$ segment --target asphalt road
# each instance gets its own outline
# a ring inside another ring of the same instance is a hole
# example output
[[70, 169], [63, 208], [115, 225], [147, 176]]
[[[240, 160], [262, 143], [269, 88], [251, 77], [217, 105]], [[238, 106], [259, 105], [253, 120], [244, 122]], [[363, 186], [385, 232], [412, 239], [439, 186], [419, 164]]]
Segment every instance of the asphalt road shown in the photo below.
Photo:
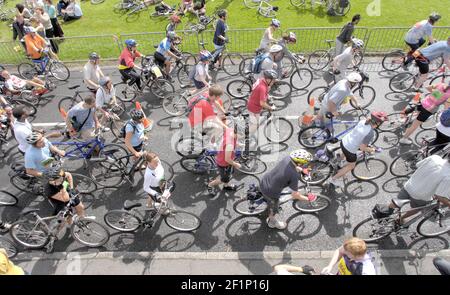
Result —
[[[347, 179], [345, 189], [329, 190], [324, 191], [332, 200], [331, 206], [326, 210], [318, 214], [301, 214], [293, 210], [289, 203], [283, 206], [282, 216], [288, 221], [288, 228], [283, 231], [268, 229], [263, 218], [253, 217], [242, 217], [234, 211], [232, 205], [246, 189], [246, 185], [257, 181], [254, 176], [236, 175], [235, 183], [242, 184], [236, 193], [222, 193], [212, 200], [208, 195], [206, 188], [207, 177], [196, 176], [183, 170], [179, 163], [180, 158], [173, 149], [174, 138], [179, 130], [176, 124], [171, 124], [170, 119], [162, 109], [159, 100], [147, 94], [140, 100], [147, 115], [156, 122], [150, 134], [149, 149], [159, 154], [160, 158], [172, 164], [174, 169], [177, 188], [173, 194], [173, 202], [178, 208], [192, 212], [198, 215], [202, 221], [202, 226], [193, 233], [178, 233], [170, 228], [162, 221], [157, 223], [155, 227], [134, 233], [123, 234], [111, 229], [111, 240], [101, 249], [88, 249], [72, 239], [67, 231], [66, 236], [55, 244], [55, 251], [205, 251], [272, 251], [331, 250], [341, 245], [344, 239], [351, 236], [353, 227], [360, 221], [365, 218], [376, 203], [386, 203], [399, 191], [406, 179], [396, 179], [388, 172], [382, 177], [372, 182], [358, 182], [350, 175]], [[369, 85], [375, 88], [377, 93], [375, 102], [370, 106], [370, 110], [382, 110], [389, 113], [402, 110], [414, 94], [391, 94], [388, 85], [391, 73], [383, 72], [378, 60], [374, 60], [362, 68], [368, 72], [370, 77]], [[98, 191], [86, 201], [88, 215], [95, 215], [99, 221], [103, 223], [103, 216], [109, 210], [121, 208], [125, 200], [144, 200], [141, 180], [133, 191], [127, 183], [119, 189], [107, 189]], [[81, 69], [72, 69], [70, 81], [66, 83], [59, 82], [57, 90], [46, 95], [41, 104], [35, 123], [62, 122], [56, 103], [64, 96], [74, 94], [66, 88], [81, 83]], [[422, 239], [406, 234], [401, 236], [392, 235], [377, 245], [381, 249], [399, 249], [412, 248], [441, 250], [448, 247], [449, 235], [431, 239]], [[271, 170], [281, 157], [299, 146], [297, 135], [300, 128], [295, 120], [291, 120], [294, 126], [294, 134], [285, 145], [264, 144], [261, 148], [262, 158]], [[42, 217], [52, 212], [48, 202], [41, 197], [17, 193], [20, 199], [19, 206], [0, 208], [0, 218], [4, 220], [14, 220], [25, 206], [40, 207]], [[309, 108], [306, 102], [307, 90], [294, 92], [290, 98], [280, 104], [279, 115], [297, 116]], [[0, 162], [0, 182], [2, 188], [12, 192], [17, 192], [10, 184], [8, 174], [11, 160], [18, 157], [15, 140], [13, 138], [7, 147], [3, 147], [5, 155]], [[382, 134], [376, 144], [385, 149], [379, 156], [389, 163], [399, 154], [413, 148], [412, 146], [392, 146], [384, 141], [393, 134]], [[104, 70], [116, 81], [120, 81], [119, 72], [112, 68]], [[232, 80], [221, 72], [218, 77], [219, 83], [224, 86]], [[309, 89], [325, 84], [316, 72], [316, 77]], [[82, 166], [79, 162], [68, 163], [73, 168]], [[344, 112], [352, 110], [349, 105], [344, 108]]]

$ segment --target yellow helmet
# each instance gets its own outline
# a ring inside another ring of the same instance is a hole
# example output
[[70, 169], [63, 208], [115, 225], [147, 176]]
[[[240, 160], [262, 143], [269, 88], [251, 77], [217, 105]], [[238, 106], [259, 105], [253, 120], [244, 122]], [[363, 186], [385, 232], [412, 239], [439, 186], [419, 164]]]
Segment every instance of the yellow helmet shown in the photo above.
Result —
[[290, 153], [290, 157], [294, 163], [295, 162], [297, 164], [306, 165], [310, 163], [313, 159], [313, 155], [304, 149], [297, 149], [299, 150], [295, 150]]

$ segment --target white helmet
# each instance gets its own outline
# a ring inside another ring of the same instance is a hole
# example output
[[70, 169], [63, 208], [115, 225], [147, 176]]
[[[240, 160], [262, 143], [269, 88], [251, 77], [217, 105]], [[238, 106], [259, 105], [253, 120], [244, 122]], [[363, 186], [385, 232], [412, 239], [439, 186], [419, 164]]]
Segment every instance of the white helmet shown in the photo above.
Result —
[[360, 49], [364, 47], [364, 43], [361, 39], [357, 39], [356, 38], [352, 39], [353, 44], [353, 48], [358, 48]]
[[362, 81], [362, 78], [360, 74], [356, 72], [353, 72], [349, 73], [346, 77], [346, 79], [350, 82], [354, 83], [358, 83]]
[[271, 53], [275, 53], [279, 52], [283, 50], [283, 47], [281, 45], [275, 44], [276, 45], [272, 45], [269, 51]]

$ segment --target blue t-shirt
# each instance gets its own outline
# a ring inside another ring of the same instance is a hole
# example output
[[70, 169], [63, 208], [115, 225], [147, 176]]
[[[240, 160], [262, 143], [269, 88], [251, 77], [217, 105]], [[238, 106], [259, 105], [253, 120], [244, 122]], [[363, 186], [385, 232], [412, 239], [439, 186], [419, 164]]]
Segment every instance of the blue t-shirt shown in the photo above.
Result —
[[128, 133], [131, 132], [132, 134], [131, 141], [131, 145], [134, 147], [139, 146], [141, 143], [142, 145], [144, 134], [144, 125], [141, 123], [138, 124], [133, 127], [132, 123], [127, 123], [125, 130], [127, 134]]
[[168, 38], [164, 38], [159, 45], [157, 49], [157, 53], [158, 52], [163, 55], [166, 55], [166, 52], [170, 50], [171, 46], [171, 43], [169, 39]]
[[225, 22], [221, 19], [219, 19], [217, 23], [213, 41], [214, 44], [221, 46], [226, 42], [220, 38], [219, 37], [220, 35], [224, 37], [225, 37], [226, 27]]
[[41, 172], [45, 171], [47, 169], [42, 165], [42, 161], [44, 161], [51, 157], [50, 147], [53, 145], [46, 139], [44, 139], [45, 145], [43, 148], [38, 148], [30, 145], [28, 149], [26, 150], [25, 155], [25, 168], [29, 169], [33, 169], [38, 171]]
[[420, 49], [420, 51], [424, 57], [431, 61], [441, 56], [445, 59], [450, 57], [450, 46], [449, 46], [447, 41], [439, 41], [423, 49]]

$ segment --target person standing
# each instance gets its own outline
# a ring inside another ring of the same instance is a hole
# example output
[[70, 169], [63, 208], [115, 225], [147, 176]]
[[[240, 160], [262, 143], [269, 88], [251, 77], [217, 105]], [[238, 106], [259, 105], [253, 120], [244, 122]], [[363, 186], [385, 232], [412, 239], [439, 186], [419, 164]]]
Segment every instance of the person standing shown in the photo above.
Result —
[[216, 29], [214, 35], [213, 41], [215, 49], [212, 59], [213, 61], [213, 67], [216, 66], [214, 67], [220, 68], [222, 65], [221, 54], [225, 45], [228, 41], [226, 37], [226, 32], [228, 28], [226, 24], [227, 12], [226, 10], [220, 10], [217, 14], [219, 18], [217, 22]]
[[45, 36], [49, 41], [52, 48], [53, 52], [57, 54], [59, 50], [59, 48], [55, 41], [50, 38], [54, 38], [54, 33], [52, 24], [50, 18], [48, 14], [44, 9], [43, 7], [38, 7], [35, 9], [35, 13], [34, 17], [44, 26], [45, 32]]
[[210, 86], [211, 77], [208, 72], [209, 68], [209, 64], [211, 57], [212, 56], [210, 52], [206, 50], [202, 50], [199, 54], [199, 61], [197, 65], [191, 70], [194, 71], [192, 81], [193, 82], [196, 89], [199, 90]]
[[94, 128], [99, 129], [100, 125], [99, 121], [96, 115], [96, 102], [94, 96], [86, 96], [83, 101], [79, 103], [74, 106], [68, 111], [66, 120], [66, 124], [71, 136], [78, 136], [84, 140], [88, 140], [96, 136], [95, 135]]
[[53, 0], [44, 0], [44, 6], [45, 10], [49, 16], [50, 18], [51, 23], [53, 27], [53, 31], [54, 37], [64, 38], [64, 33], [57, 19], [56, 9], [54, 5], [53, 4]]
[[336, 45], [335, 56], [339, 55], [343, 52], [345, 44], [350, 42], [352, 39], [352, 37], [355, 27], [359, 22], [361, 18], [360, 14], [357, 14], [353, 16], [352, 21], [348, 23], [342, 28], [340, 33], [336, 38]]

